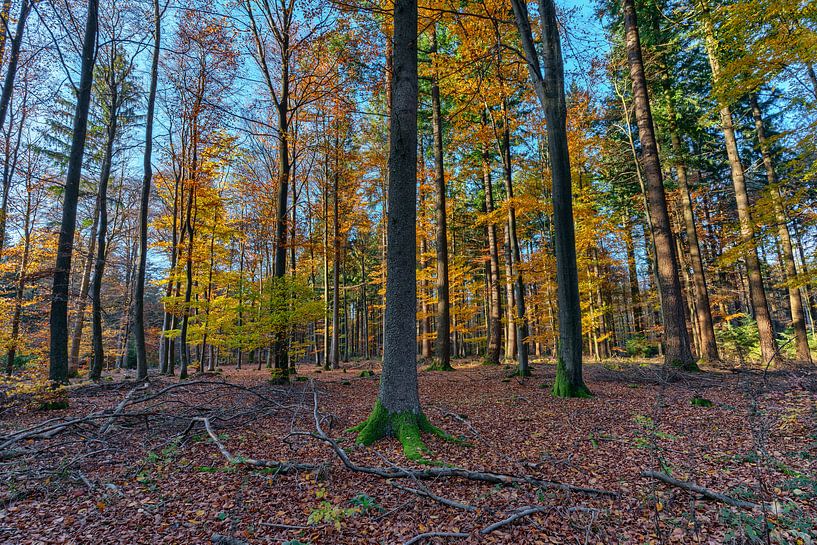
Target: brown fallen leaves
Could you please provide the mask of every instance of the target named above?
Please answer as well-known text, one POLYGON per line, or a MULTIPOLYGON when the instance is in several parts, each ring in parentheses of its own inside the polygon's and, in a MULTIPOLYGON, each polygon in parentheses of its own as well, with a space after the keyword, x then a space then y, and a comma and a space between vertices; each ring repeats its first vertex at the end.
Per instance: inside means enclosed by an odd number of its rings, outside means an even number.
MULTIPOLYGON (((27 438, 12 447, 26 452, 1 461, 4 504, 0 512, 0 543, 173 544, 210 543, 214 534, 249 544, 402 544, 427 533, 416 543, 504 543, 525 544, 578 543, 753 543, 811 543, 817 511, 817 398, 814 379, 798 374, 779 374, 764 382, 756 375, 716 373, 668 377, 659 371, 628 364, 617 368, 588 365, 587 376, 594 399, 555 399, 548 394, 555 367, 535 364, 532 379, 502 382, 507 370, 461 363, 456 373, 421 372, 421 393, 426 413, 435 424, 471 442, 469 447, 427 437, 436 461, 471 470, 514 474, 618 492, 616 499, 518 483, 493 485, 448 478, 392 485, 385 479, 348 470, 326 443, 296 432, 313 432, 310 385, 298 381, 288 388, 267 385, 267 372, 225 370, 223 379, 237 387, 206 383, 175 388, 142 404, 126 404, 114 423, 110 418, 132 387, 90 387, 72 390, 71 409, 57 412, 5 414, 0 421, 0 440, 48 418, 78 418, 101 411, 107 416, 48 438, 27 438), (686 490, 640 476, 644 471, 657 471, 748 502, 781 507, 770 511, 737 508, 704 499, 686 490), (288 461, 328 469, 279 472, 240 462, 251 459, 288 461), (200 423, 207 416, 219 441, 239 463, 229 463, 200 423), (712 407, 695 407, 690 402, 696 394, 714 402, 712 407), (510 517, 513 521, 483 535, 479 531, 510 517)), ((381 441, 372 449, 355 448, 345 429, 367 417, 376 396, 377 380, 339 371, 317 374, 305 365, 300 372, 314 379, 319 392, 321 426, 359 465, 377 467, 406 466, 396 440, 381 441)), ((175 381, 155 376, 148 391, 135 393, 129 403, 161 391, 175 381)))

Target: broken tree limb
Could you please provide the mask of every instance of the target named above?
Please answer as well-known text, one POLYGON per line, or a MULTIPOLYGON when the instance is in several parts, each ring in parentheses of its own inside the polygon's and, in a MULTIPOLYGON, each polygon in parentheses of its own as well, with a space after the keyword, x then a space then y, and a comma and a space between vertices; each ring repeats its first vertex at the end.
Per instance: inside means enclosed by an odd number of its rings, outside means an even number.
POLYGON ((542 488, 558 489, 567 492, 597 496, 617 498, 619 494, 613 491, 572 485, 554 481, 539 479, 525 475, 520 476, 500 473, 480 471, 473 471, 462 468, 429 468, 420 470, 396 467, 385 468, 379 467, 360 466, 352 462, 345 450, 333 439, 324 432, 320 424, 320 416, 318 410, 318 396, 313 382, 311 380, 313 393, 313 416, 316 432, 312 433, 300 433, 327 443, 332 448, 343 463, 350 470, 389 479, 406 478, 422 480, 430 480, 442 478, 456 478, 492 484, 527 484, 542 488))
POLYGON ((704 487, 691 482, 678 480, 662 472, 652 471, 643 471, 640 476, 647 478, 652 478, 673 486, 684 489, 691 492, 694 492, 708 499, 726 504, 735 507, 751 509, 761 509, 762 505, 755 503, 737 499, 732 497, 704 487))
POLYGON ((204 417, 194 419, 202 422, 208 434, 213 442, 221 453, 227 460, 231 464, 275 469, 277 473, 288 473, 296 471, 303 471, 326 470, 326 464, 311 464, 295 462, 282 461, 260 460, 239 456, 235 456, 226 448, 212 428, 209 418, 204 417))
POLYGON ((482 529, 479 533, 482 535, 486 535, 496 530, 512 523, 522 518, 535 514, 547 511, 552 508, 543 506, 532 506, 528 507, 525 507, 518 509, 507 518, 496 522, 482 529))

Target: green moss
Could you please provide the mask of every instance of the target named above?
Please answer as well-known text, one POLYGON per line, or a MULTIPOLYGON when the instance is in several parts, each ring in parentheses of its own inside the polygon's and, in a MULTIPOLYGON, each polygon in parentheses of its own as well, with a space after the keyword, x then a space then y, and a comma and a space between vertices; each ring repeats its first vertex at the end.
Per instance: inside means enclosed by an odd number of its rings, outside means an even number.
POLYGON ((713 407, 713 402, 700 396, 696 395, 691 399, 691 405, 699 407, 713 407))
POLYGON ((686 363, 680 360, 676 359, 669 364, 673 367, 677 369, 689 372, 697 372, 701 371, 701 370, 695 361, 691 360, 686 363))
POLYGON ((270 383, 275 385, 288 384, 290 381, 290 369, 288 368, 283 369, 277 368, 271 368, 271 374, 270 383))
POLYGON ((450 363, 444 364, 438 359, 436 359, 424 370, 429 371, 453 371, 456 370, 452 367, 450 363))
POLYGON ((487 357, 482 360, 481 365, 486 366, 496 366, 500 365, 498 360, 493 360, 487 357))
POLYGON ((532 373, 530 369, 530 366, 528 366, 524 369, 523 370, 521 366, 517 366, 515 371, 514 374, 515 376, 524 377, 528 377, 532 375, 532 373))
POLYGON ((422 412, 418 414, 408 411, 396 413, 388 411, 378 399, 369 417, 364 421, 348 430, 357 433, 356 443, 368 446, 380 439, 389 436, 395 437, 402 444, 405 457, 413 461, 426 464, 433 464, 426 456, 432 454, 422 440, 421 433, 429 433, 453 442, 462 442, 446 432, 431 424, 422 412))
POLYGON ((553 397, 574 398, 587 398, 592 397, 592 394, 584 383, 577 385, 570 384, 564 362, 560 359, 557 365, 556 376, 552 391, 553 397))
POLYGON ((362 378, 367 378, 374 377, 375 375, 373 371, 371 370, 364 370, 360 372, 359 376, 362 378))

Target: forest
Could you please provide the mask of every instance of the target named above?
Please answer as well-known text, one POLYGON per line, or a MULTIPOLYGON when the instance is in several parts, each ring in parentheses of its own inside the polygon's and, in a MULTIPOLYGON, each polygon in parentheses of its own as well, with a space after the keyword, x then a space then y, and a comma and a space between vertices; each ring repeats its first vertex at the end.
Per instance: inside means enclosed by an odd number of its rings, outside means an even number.
POLYGON ((817 539, 817 0, 2 0, 0 38, 0 544, 288 544, 633 544, 813 545, 817 539))

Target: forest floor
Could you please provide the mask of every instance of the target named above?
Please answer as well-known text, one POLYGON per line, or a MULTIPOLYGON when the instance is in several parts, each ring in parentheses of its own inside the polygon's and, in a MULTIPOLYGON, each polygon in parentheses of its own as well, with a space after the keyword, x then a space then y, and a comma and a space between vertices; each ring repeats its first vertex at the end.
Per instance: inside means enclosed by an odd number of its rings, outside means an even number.
POLYGON ((319 372, 307 365, 299 368, 300 380, 289 386, 271 386, 268 371, 226 369, 219 375, 200 376, 181 383, 172 378, 152 376, 148 387, 135 390, 132 378, 123 373, 99 385, 83 384, 70 387, 70 409, 44 412, 15 406, 0 411, 0 544, 41 544, 403 544, 426 532, 460 533, 468 536, 420 537, 415 543, 589 544, 626 543, 813 543, 817 535, 817 374, 713 371, 697 374, 669 373, 657 366, 627 362, 586 365, 586 380, 595 397, 588 399, 555 399, 549 394, 556 366, 535 364, 531 379, 509 377, 510 367, 484 367, 475 362, 455 362, 456 372, 419 372, 424 411, 433 423, 470 442, 470 446, 425 436, 439 470, 452 466, 503 473, 613 492, 615 496, 521 483, 488 484, 460 478, 404 479, 394 467, 409 467, 396 440, 382 440, 370 448, 355 447, 347 428, 367 418, 377 395, 378 379, 358 376, 370 363, 356 362, 346 371, 319 372), (312 400, 316 399, 321 430, 336 440, 355 464, 398 472, 390 480, 348 469, 328 442, 292 431, 316 432, 312 400), (761 507, 735 507, 641 475, 654 470, 761 507), (250 458, 317 464, 322 467, 278 473, 275 469, 254 467, 250 458), (205 416, 228 454, 239 458, 230 463, 204 429, 205 416), (693 405, 694 396, 711 400, 712 406, 693 405))

